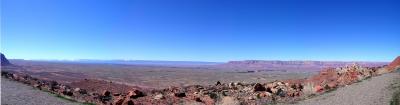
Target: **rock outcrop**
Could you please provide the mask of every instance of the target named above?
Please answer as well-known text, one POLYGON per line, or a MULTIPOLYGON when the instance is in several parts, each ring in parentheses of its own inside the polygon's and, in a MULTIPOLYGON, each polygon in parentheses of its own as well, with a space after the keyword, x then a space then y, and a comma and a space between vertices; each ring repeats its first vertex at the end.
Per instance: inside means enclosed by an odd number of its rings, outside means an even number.
POLYGON ((396 69, 396 68, 400 68, 400 56, 399 56, 389 64, 386 68, 390 71, 392 71, 396 69))
POLYGON ((1 56, 1 66, 4 66, 11 65, 11 64, 2 52, 1 54, 0 52, 1 56))

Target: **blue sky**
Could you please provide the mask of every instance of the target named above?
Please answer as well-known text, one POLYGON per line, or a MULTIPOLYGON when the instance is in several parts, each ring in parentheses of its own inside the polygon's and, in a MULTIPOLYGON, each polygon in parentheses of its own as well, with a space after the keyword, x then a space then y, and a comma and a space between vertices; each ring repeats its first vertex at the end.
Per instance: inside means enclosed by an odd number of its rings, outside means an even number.
POLYGON ((21 59, 120 59, 199 61, 223 61, 252 59, 265 60, 320 60, 351 61, 390 61, 400 54, 400 0, 359 0, 355 1, 349 0, 1 0, 1 52, 5 53, 8 58, 21 59))

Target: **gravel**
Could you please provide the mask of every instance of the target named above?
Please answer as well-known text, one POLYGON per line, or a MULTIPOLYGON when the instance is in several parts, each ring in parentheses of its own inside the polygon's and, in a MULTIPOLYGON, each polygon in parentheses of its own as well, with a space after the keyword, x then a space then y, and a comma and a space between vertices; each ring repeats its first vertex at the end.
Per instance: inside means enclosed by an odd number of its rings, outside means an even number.
POLYGON ((389 105, 393 94, 395 90, 394 90, 393 86, 397 86, 397 88, 400 84, 400 73, 396 72, 398 73, 392 73, 386 74, 368 79, 358 83, 339 88, 335 91, 334 91, 321 95, 296 103, 296 105, 389 105))
POLYGON ((1 78, 1 105, 79 105, 79 103, 72 102, 58 98, 51 94, 33 88, 24 84, 13 81, 7 79, 1 78))

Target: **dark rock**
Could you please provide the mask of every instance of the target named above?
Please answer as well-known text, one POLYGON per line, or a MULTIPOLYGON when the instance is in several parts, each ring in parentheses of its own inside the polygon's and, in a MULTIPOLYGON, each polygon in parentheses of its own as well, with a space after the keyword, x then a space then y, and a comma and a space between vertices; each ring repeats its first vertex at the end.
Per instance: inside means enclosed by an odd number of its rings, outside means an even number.
POLYGON ((201 99, 197 97, 196 99, 195 97, 195 101, 198 102, 202 102, 202 100, 201 99))
POLYGON ((0 53, 1 55, 1 66, 6 66, 11 65, 11 64, 5 56, 4 54, 0 53))
POLYGON ((177 97, 186 97, 186 94, 182 92, 177 93, 173 94, 177 97))
POLYGON ((258 83, 255 84, 253 89, 255 90, 253 91, 265 91, 266 89, 264 86, 258 83))
POLYGON ((128 100, 124 101, 125 102, 121 105, 134 105, 134 102, 131 100, 128 100))
POLYGON ((123 97, 119 97, 114 101, 114 105, 122 105, 124 101, 124 98, 123 97))
POLYGON ((277 95, 283 97, 287 96, 286 95, 286 92, 281 89, 278 89, 276 96, 277 95))
POLYGON ((219 81, 217 81, 216 85, 215 83, 216 86, 221 85, 221 82, 219 81))
POLYGON ((128 97, 133 99, 137 99, 136 98, 145 96, 145 94, 144 93, 140 91, 135 89, 136 90, 130 91, 128 93, 128 97))
POLYGON ((87 94, 87 90, 83 89, 80 89, 79 92, 81 94, 87 94))
POLYGON ((73 92, 69 89, 65 89, 67 90, 62 91, 62 94, 69 96, 72 96, 73 94, 73 92))
POLYGON ((120 96, 122 94, 118 93, 113 93, 113 96, 120 96))
POLYGON ((111 96, 111 92, 106 90, 105 90, 102 95, 105 96, 111 96))
POLYGON ((59 88, 58 85, 59 84, 55 81, 51 81, 50 80, 49 85, 50 90, 53 90, 54 92, 54 90, 59 88))

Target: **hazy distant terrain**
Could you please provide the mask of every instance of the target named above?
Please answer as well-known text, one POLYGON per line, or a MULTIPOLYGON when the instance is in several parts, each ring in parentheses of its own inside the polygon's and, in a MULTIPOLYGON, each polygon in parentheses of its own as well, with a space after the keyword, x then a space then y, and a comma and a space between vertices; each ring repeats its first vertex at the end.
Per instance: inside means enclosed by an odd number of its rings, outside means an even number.
POLYGON ((315 72, 295 71, 271 71, 249 72, 248 70, 228 69, 205 66, 192 67, 168 66, 131 65, 123 64, 109 64, 87 63, 59 62, 37 61, 15 60, 10 60, 11 63, 22 66, 22 68, 14 69, 16 68, 8 68, 14 70, 22 70, 25 72, 37 77, 46 78, 53 80, 68 82, 73 81, 78 81, 87 78, 93 78, 113 81, 136 86, 156 88, 163 88, 171 86, 181 86, 198 84, 203 85, 209 85, 214 84, 218 81, 225 82, 267 82, 276 80, 305 78, 314 73, 315 72))
POLYGON ((230 61, 230 62, 218 65, 218 67, 222 68, 231 69, 237 69, 258 70, 278 70, 299 71, 318 71, 324 68, 333 67, 341 67, 353 64, 355 63, 364 67, 375 67, 379 66, 386 65, 389 63, 387 62, 372 62, 352 61, 345 61, 347 62, 341 61, 286 61, 274 60, 270 61, 262 60, 247 60, 243 61, 230 61))
MULTIPOLYGON (((193 66, 186 66, 173 65, 178 63, 176 62, 172 62, 162 61, 165 63, 153 63, 149 65, 144 64, 140 66, 138 63, 130 64, 113 63, 99 62, 94 63, 70 62, 33 61, 21 60, 10 60, 11 63, 22 66, 19 68, 8 68, 11 70, 21 70, 34 76, 65 82, 78 81, 87 78, 102 79, 131 85, 135 86, 155 88, 163 88, 171 86, 182 86, 198 84, 201 85, 211 85, 219 81, 227 83, 230 82, 270 82, 275 80, 298 79, 305 78, 315 73, 316 69, 326 67, 325 65, 311 65, 307 62, 303 64, 295 64, 281 61, 281 64, 269 65, 264 66, 260 65, 265 63, 256 62, 248 63, 248 61, 222 64, 218 63, 213 64, 211 63, 199 63, 202 64, 208 64, 206 65, 202 65, 190 63, 186 63, 193 66), (306 67, 312 67, 309 69, 306 67)), ((340 63, 336 65, 351 64, 349 63, 340 63)), ((382 65, 386 63, 377 63, 382 65)), ((376 63, 372 63, 371 64, 376 65, 376 63)), ((181 63, 185 63, 185 62, 178 62, 181 63)))
POLYGON ((80 59, 78 60, 46 60, 44 61, 55 62, 74 63, 80 63, 99 64, 119 64, 138 65, 156 65, 161 66, 159 65, 168 66, 197 66, 212 65, 223 64, 223 62, 213 62, 195 61, 170 61, 152 60, 98 60, 84 59, 80 59))

